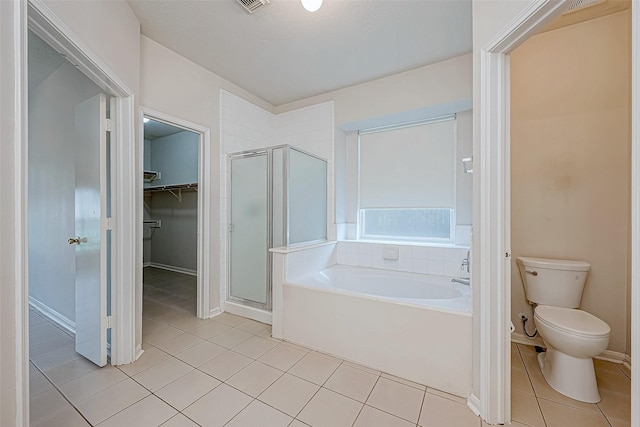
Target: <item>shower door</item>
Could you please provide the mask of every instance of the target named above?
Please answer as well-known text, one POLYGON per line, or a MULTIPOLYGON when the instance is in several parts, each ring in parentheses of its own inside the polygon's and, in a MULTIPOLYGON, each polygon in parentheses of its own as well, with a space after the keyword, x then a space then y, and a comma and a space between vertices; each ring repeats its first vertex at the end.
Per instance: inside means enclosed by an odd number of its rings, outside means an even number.
POLYGON ((270 254, 268 250, 270 246, 270 203, 268 155, 266 151, 246 154, 230 158, 231 182, 230 188, 231 192, 230 211, 231 218, 230 233, 230 273, 229 300, 236 301, 259 308, 270 309, 270 254))

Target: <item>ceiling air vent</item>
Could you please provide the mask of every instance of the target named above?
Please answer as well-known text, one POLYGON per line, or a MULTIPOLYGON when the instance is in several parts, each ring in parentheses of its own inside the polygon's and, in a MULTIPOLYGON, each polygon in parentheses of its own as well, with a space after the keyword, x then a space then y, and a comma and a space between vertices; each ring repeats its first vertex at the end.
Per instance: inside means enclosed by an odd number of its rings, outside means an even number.
POLYGON ((607 0, 575 0, 562 15, 565 15, 599 4, 603 3, 607 0))
POLYGON ((269 0, 237 0, 238 3, 250 14, 252 14, 257 10, 269 4, 269 0))

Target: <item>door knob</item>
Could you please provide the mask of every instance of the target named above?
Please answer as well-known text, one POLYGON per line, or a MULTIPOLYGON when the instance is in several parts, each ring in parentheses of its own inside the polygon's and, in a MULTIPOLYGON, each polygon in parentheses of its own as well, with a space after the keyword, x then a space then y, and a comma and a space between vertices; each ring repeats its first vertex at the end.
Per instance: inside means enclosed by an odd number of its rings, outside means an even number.
POLYGON ((79 237, 75 238, 69 238, 68 240, 69 245, 76 244, 86 243, 86 238, 82 238, 79 237))

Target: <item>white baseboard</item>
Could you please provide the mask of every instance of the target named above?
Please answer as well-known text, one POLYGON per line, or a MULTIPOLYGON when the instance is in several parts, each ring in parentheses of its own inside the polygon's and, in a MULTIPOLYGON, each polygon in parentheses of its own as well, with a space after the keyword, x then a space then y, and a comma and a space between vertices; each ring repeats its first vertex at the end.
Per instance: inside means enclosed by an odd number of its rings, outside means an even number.
POLYGON ((208 318, 212 318, 217 316, 223 313, 220 307, 218 307, 210 310, 208 318))
POLYGON ((546 347, 538 334, 535 338, 529 338, 525 335, 521 333, 517 332, 513 332, 511 335, 511 341, 515 343, 534 346, 546 347))
POLYGON ((151 265, 151 262, 144 262, 143 264, 143 268, 148 267, 152 266, 151 265))
POLYGON ((625 366, 630 372, 631 370, 631 358, 629 355, 625 354, 625 359, 623 362, 623 366, 625 366))
POLYGON ((264 323, 271 325, 272 323, 272 313, 267 311, 256 308, 244 306, 244 305, 236 303, 230 301, 226 301, 225 304, 224 311, 236 315, 248 318, 259 322, 264 323))
POLYGON ((197 276, 197 271, 180 267, 173 266, 152 262, 150 262, 148 266, 152 267, 180 273, 186 274, 194 276, 197 276))
MULTIPOLYGON (((627 359, 629 360, 629 369, 630 367, 630 357, 626 354, 610 350, 605 350, 599 355, 594 358, 597 359, 619 364, 624 364, 627 359)), ((511 341, 515 343, 526 345, 535 346, 546 347, 543 342, 539 335, 534 339, 530 339, 523 334, 515 332, 511 336, 511 341)))
POLYGON ((55 323, 67 332, 75 337, 75 323, 66 317, 34 298, 29 295, 29 305, 35 310, 55 323))
POLYGON ((478 398, 472 393, 467 400, 467 405, 470 410, 477 416, 480 416, 480 402, 478 398))

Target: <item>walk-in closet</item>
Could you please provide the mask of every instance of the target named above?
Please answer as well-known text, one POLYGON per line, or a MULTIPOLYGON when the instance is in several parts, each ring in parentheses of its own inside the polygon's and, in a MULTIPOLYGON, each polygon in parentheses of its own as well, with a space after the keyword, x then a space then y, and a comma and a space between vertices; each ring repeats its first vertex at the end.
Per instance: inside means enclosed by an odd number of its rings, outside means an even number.
POLYGON ((198 220, 198 178, 199 134, 154 119, 144 118, 144 217, 143 240, 143 295, 144 299, 143 312, 146 316, 161 317, 174 310, 186 310, 196 315, 197 300, 198 220))

